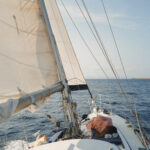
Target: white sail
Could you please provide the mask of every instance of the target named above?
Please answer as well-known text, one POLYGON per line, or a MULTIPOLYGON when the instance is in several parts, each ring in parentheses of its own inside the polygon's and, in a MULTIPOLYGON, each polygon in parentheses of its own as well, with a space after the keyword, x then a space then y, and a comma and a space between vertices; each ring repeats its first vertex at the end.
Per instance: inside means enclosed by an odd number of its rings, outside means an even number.
MULTIPOLYGON (((58 7, 56 1, 57 0, 44 0, 47 11, 47 12, 51 26, 56 42, 58 49, 59 53, 62 63, 66 77, 68 81, 68 85, 71 86, 76 86, 76 85, 80 88, 79 86, 82 85, 82 86, 87 84, 86 83, 81 71, 80 66, 76 57, 75 53, 68 35, 64 24, 58 7)), ((85 88, 87 86, 83 87, 85 88)))
POLYGON ((48 35, 42 12, 40 9, 40 0, 0 0, 0 101, 5 99, 18 97, 22 93, 30 93, 42 89, 51 85, 59 81, 57 67, 56 62, 48 35))
MULTIPOLYGON (((0 74, 0 118, 8 118, 14 113, 19 111, 32 104, 32 99, 40 99, 36 97, 32 97, 34 92, 39 91, 41 92, 43 88, 49 87, 60 81, 59 73, 55 57, 50 38, 48 33, 41 6, 40 0, 0 0, 0 74), (31 94, 31 97, 28 98, 29 102, 24 105, 26 98, 21 106, 19 102, 22 102, 21 96, 26 94, 31 94)), ((48 16, 52 31, 54 35, 65 74, 69 86, 77 86, 76 90, 88 88, 83 76, 78 62, 61 16, 57 5, 55 0, 45 0, 44 2, 48 16)), ((56 91, 64 89, 61 85, 60 85, 56 91)))
POLYGON ((12 114, 24 108, 32 103, 32 98, 24 105, 23 103, 21 108, 20 105, 20 101, 19 97, 23 95, 32 93, 36 91, 39 91, 56 83, 60 80, 57 66, 53 51, 42 12, 39 0, 0 0, 0 120, 2 121, 9 118, 12 114))

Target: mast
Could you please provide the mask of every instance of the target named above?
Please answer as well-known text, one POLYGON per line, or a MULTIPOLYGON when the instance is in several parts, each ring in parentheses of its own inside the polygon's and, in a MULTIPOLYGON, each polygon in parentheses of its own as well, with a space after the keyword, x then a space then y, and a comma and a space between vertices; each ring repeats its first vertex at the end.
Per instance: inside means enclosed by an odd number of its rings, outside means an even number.
POLYGON ((65 73, 63 67, 60 57, 58 49, 56 42, 51 26, 49 18, 47 12, 44 0, 41 0, 41 5, 43 12, 44 18, 47 26, 49 37, 51 41, 53 50, 56 58, 56 63, 57 61, 58 68, 60 75, 61 80, 64 86, 64 90, 62 94, 65 107, 67 111, 69 120, 71 124, 72 132, 73 130, 72 136, 75 136, 79 134, 79 129, 77 127, 77 121, 74 116, 74 112, 72 110, 73 106, 72 105, 71 93, 69 89, 65 73))

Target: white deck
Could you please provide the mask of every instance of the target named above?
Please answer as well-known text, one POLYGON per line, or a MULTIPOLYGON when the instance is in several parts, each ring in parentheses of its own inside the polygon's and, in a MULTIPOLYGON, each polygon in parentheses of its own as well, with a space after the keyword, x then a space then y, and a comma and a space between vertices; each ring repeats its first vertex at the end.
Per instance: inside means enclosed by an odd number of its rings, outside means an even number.
POLYGON ((126 120, 119 116, 114 114, 105 114, 101 111, 97 113, 91 113, 89 116, 90 119, 93 119, 91 118, 98 116, 96 115, 100 115, 108 117, 112 119, 113 126, 114 125, 117 129, 118 133, 124 145, 126 150, 137 150, 144 148, 143 144, 141 143, 140 139, 139 139, 137 134, 135 134, 133 126, 126 121, 126 120))
MULTIPOLYGON (((122 141, 123 145, 119 145, 111 144, 111 143, 100 140, 86 139, 80 139, 68 140, 51 143, 49 143, 44 145, 38 146, 32 149, 33 150, 141 150, 139 149, 145 150, 145 149, 137 135, 134 131, 134 128, 124 119, 117 115, 113 114, 106 114, 101 111, 97 112, 94 112, 88 115, 88 117, 90 120, 99 115, 105 116, 111 118, 112 120, 113 125, 117 128, 118 133, 122 141)), ((88 121, 82 123, 81 129, 85 134, 87 130, 86 125, 88 121)))
POLYGON ((98 140, 86 139, 76 139, 72 140, 69 140, 57 142, 47 144, 33 148, 32 150, 118 150, 118 148, 114 145, 110 143, 98 140))

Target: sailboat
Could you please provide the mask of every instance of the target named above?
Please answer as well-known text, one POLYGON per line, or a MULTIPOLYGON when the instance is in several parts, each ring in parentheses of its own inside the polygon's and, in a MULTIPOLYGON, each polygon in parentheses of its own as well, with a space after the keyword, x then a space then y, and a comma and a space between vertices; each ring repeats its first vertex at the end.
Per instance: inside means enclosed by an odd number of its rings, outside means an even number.
MULTIPOLYGON (((64 150, 89 150, 93 149, 98 150, 116 150, 120 149, 131 150, 141 150, 148 149, 148 143, 140 127, 138 131, 130 122, 117 115, 97 107, 94 100, 92 102, 94 106, 91 112, 80 119, 78 119, 76 109, 76 104, 72 102, 71 92, 79 90, 88 90, 92 100, 94 98, 86 82, 83 75, 68 34, 62 18, 59 9, 55 0, 0 0, 0 73, 1 71, 0 80, 0 123, 3 124, 14 115, 25 109, 32 111, 39 109, 46 104, 48 98, 53 94, 60 91, 62 95, 63 109, 67 117, 68 123, 64 130, 60 130, 51 138, 51 142, 47 142, 40 144, 39 143, 35 146, 29 146, 29 149, 38 150, 44 150, 48 149, 53 150, 59 149, 64 150), (88 131, 88 124, 96 119, 102 120, 101 124, 109 121, 109 125, 115 129, 114 133, 96 137, 93 136, 92 128, 88 131), (114 137, 111 135, 115 134, 114 137)), ((55 119, 50 116, 47 116, 52 120, 57 123, 55 119)))

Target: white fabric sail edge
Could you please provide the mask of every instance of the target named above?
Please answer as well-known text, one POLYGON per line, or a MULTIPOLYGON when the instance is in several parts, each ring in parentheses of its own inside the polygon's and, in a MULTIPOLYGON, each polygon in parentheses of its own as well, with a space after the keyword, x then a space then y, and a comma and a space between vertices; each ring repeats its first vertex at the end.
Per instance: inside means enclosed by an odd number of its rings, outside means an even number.
POLYGON ((59 53, 62 63, 66 77, 67 81, 68 79, 68 84, 69 86, 74 85, 86 85, 85 79, 84 78, 79 64, 76 56, 72 45, 68 34, 65 27, 63 20, 56 2, 56 0, 43 0, 45 4, 47 12, 49 19, 50 24, 55 38, 59 53))
POLYGON ((0 103, 4 102, 11 98, 14 99, 20 97, 24 93, 31 93, 34 91, 38 91, 44 87, 48 87, 60 81, 59 76, 58 70, 55 58, 51 44, 42 12, 40 6, 40 1, 38 0, 31 1, 21 0, 0 0, 0 74, 0 103))
POLYGON ((0 106, 0 124, 1 124, 5 122, 14 114, 18 113, 20 111, 28 108, 29 111, 33 112, 39 109, 44 106, 47 101, 46 97, 47 98, 49 98, 50 95, 57 92, 62 91, 64 87, 63 86, 61 82, 57 83, 56 84, 42 90, 34 92, 30 94, 27 94, 23 96, 18 99, 14 100, 15 99, 9 99, 6 103, 2 103, 0 106))

